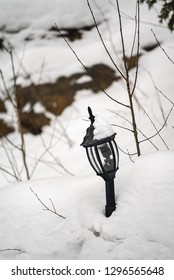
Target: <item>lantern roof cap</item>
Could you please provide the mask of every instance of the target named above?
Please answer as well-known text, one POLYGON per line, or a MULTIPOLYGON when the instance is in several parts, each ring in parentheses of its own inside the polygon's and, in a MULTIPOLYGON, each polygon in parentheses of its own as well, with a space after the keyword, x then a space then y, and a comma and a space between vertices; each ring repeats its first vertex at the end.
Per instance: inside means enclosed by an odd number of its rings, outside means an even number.
POLYGON ((90 147, 94 146, 101 145, 110 141, 114 139, 116 134, 115 132, 113 135, 103 138, 98 140, 99 139, 92 139, 88 138, 88 137, 87 133, 86 136, 84 138, 83 143, 82 141, 81 146, 86 147, 90 147))
POLYGON ((114 139, 116 134, 113 129, 109 122, 104 118, 103 117, 98 115, 96 116, 94 116, 90 107, 88 107, 89 117, 89 118, 91 122, 90 126, 87 129, 86 134, 83 141, 81 145, 84 147, 89 147, 96 146, 102 144, 103 144, 114 139))

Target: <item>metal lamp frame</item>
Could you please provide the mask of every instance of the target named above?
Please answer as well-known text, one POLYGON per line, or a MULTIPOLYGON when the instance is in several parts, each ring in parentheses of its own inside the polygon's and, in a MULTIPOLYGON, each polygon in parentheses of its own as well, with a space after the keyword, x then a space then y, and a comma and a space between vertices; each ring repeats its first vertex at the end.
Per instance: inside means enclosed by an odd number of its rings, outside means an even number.
POLYGON ((93 125, 95 118, 90 107, 88 107, 88 111, 90 116, 89 119, 91 120, 91 124, 89 128, 87 130, 86 135, 81 145, 86 149, 87 158, 88 158, 90 164, 98 176, 100 176, 105 180, 106 196, 105 217, 109 217, 116 208, 115 193, 114 184, 114 180, 116 173, 119 168, 119 153, 117 145, 115 141, 115 137, 116 133, 112 134, 113 135, 97 140, 99 139, 94 139, 94 127, 93 125), (113 158, 108 161, 112 160, 113 165, 109 167, 108 171, 105 166, 102 162, 102 157, 105 161, 106 159, 100 152, 102 146, 105 146, 103 145, 107 145, 106 150, 112 157, 113 158))

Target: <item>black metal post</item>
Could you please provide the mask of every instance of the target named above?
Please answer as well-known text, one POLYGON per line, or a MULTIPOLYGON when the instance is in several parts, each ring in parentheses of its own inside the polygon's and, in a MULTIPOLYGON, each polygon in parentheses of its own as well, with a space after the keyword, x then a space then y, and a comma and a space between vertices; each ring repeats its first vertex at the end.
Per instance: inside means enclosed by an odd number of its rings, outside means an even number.
POLYGON ((115 211, 116 207, 115 197, 114 184, 114 179, 109 179, 111 180, 105 180, 106 195, 106 199, 105 214, 106 217, 110 217, 113 211, 115 211))

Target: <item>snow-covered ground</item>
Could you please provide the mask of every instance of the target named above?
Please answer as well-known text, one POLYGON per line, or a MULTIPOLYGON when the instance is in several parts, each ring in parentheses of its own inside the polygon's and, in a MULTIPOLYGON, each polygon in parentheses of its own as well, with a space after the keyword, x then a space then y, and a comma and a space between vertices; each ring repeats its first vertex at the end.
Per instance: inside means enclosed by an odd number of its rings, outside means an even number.
POLYGON ((103 259, 173 259, 174 255, 174 243, 173 239, 174 233, 174 210, 173 206, 174 188, 174 179, 171 175, 174 171, 174 152, 159 152, 149 155, 143 156, 134 163, 126 165, 119 171, 116 183, 116 189, 117 209, 109 219, 104 216, 105 197, 104 192, 104 182, 99 178, 95 176, 71 177, 60 177, 45 179, 34 180, 31 182, 17 183, 5 188, 1 191, 0 218, 1 227, 0 238, 3 248, 19 249, 20 251, 9 251, 1 252, 1 259, 103 259), (48 211, 44 211, 42 206, 31 191, 30 187, 48 207, 53 208, 49 199, 51 199, 59 215, 64 215, 64 219, 48 211))
MULTIPOLYGON (((124 152, 135 153, 135 144, 131 133, 119 126, 132 127, 125 119, 130 119, 128 110, 121 107, 102 93, 94 94, 89 90, 78 91, 74 103, 63 111, 62 115, 56 118, 47 113, 52 119, 52 125, 44 128, 43 134, 39 136, 25 135, 28 167, 33 179, 26 181, 25 172, 19 151, 13 150, 15 167, 19 172, 23 181, 18 183, 4 172, 0 174, 1 187, 0 192, 0 259, 174 259, 174 202, 174 181, 173 177, 174 167, 174 115, 172 109, 174 83, 173 78, 174 65, 163 52, 162 47, 173 61, 174 38, 168 29, 158 24, 156 10, 149 11, 144 4, 141 8, 140 50, 142 54, 139 63, 139 73, 134 102, 135 102, 138 128, 148 137, 156 133, 156 129, 148 117, 149 115, 158 130, 163 127, 165 117, 168 121, 158 136, 152 139, 141 144, 142 154, 141 158, 127 156, 124 152), (87 160, 85 151, 80 145, 89 125, 87 111, 89 105, 95 114, 104 116, 110 123, 117 134, 116 140, 120 149, 120 167, 115 180, 117 208, 110 218, 104 217, 105 198, 104 181, 95 175, 87 160), (43 209, 35 194, 50 208, 54 206, 59 214, 63 215, 65 219, 43 209), (162 46, 148 52, 143 47, 156 42, 151 28, 155 33, 162 46), (155 87, 156 86, 164 95, 160 94, 155 87), (148 115, 144 114, 144 108, 148 115)), ((86 0, 56 0, 44 1, 0 0, 0 23, 1 37, 14 47, 15 68, 20 72, 18 82, 24 85, 31 83, 23 76, 24 67, 31 76, 33 82, 40 83, 54 81, 60 76, 73 74, 84 69, 63 40, 47 31, 56 23, 62 28, 89 26, 94 24, 86 0)), ((121 63, 122 58, 118 19, 114 1, 91 1, 90 1, 104 39, 113 57, 121 63), (103 23, 102 12, 108 21, 103 23), (113 43, 117 52, 112 47, 113 43)), ((89 66, 100 62, 113 67, 94 28, 88 32, 84 32, 82 39, 74 41, 71 45, 85 65, 89 66)), ((122 12, 123 26, 127 54, 130 56, 134 32, 135 0, 122 0, 119 5, 122 12)), ((122 102, 128 102, 123 79, 115 82, 107 90, 108 94, 122 102)), ((0 53, 0 66, 7 84, 10 85, 12 76, 10 56, 4 51, 0 53)), ((0 152, 1 166, 7 170, 12 171, 1 142, 0 152)), ((10 122, 15 118, 8 103, 9 113, 0 115, 10 122)), ((18 133, 10 134, 10 139, 16 146, 19 142, 18 133)), ((45 111, 41 105, 36 104, 36 111, 45 111)), ((135 69, 129 72, 133 80, 135 69)), ((143 135, 139 132, 140 141, 144 139, 143 135)), ((0 88, 4 88, 1 81, 0 88)))

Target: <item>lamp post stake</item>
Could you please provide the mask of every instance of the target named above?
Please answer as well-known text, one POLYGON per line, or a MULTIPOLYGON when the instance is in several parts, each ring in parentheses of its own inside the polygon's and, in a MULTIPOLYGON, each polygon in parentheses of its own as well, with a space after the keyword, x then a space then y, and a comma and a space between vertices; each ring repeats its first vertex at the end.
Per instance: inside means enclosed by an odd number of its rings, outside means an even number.
POLYGON ((114 179, 110 179, 112 180, 105 180, 105 186, 106 194, 106 198, 105 215, 106 217, 110 217, 110 215, 111 215, 114 210, 115 212, 116 207, 115 196, 114 183, 114 179))

